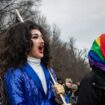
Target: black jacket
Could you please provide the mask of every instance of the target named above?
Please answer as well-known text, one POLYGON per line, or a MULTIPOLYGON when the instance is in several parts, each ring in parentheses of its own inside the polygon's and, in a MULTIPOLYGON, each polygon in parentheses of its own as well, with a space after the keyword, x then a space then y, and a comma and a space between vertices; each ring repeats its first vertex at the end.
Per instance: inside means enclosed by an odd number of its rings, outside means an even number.
POLYGON ((93 69, 82 81, 80 86, 79 95, 77 103, 77 105, 105 105, 105 72, 104 72, 98 68, 94 67, 93 68, 93 69))

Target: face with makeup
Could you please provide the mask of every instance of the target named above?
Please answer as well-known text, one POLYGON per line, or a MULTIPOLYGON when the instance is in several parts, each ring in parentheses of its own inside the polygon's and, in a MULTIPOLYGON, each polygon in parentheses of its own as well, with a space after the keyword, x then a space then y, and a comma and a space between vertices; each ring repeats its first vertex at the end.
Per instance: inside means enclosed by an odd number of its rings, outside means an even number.
POLYGON ((37 29, 33 29, 32 31, 31 29, 32 38, 31 39, 33 43, 33 45, 31 51, 29 52, 29 56, 34 57, 40 59, 44 56, 44 42, 42 33, 37 29))

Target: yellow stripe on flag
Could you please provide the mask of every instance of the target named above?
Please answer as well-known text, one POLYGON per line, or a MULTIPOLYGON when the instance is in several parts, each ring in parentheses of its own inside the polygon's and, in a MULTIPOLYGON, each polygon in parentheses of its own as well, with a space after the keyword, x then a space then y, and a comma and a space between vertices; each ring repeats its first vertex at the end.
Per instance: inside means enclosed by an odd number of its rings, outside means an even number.
POLYGON ((100 48, 100 38, 99 36, 96 40, 96 42, 100 48))

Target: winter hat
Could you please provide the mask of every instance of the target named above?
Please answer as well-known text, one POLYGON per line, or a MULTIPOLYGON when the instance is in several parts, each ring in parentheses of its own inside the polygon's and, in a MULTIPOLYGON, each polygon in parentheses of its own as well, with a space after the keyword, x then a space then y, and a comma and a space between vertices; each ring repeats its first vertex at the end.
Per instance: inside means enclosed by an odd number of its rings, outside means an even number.
POLYGON ((78 90, 78 86, 76 84, 72 84, 72 85, 71 89, 74 90, 78 90))
POLYGON ((72 83, 73 82, 71 78, 66 78, 65 82, 68 83, 72 83))

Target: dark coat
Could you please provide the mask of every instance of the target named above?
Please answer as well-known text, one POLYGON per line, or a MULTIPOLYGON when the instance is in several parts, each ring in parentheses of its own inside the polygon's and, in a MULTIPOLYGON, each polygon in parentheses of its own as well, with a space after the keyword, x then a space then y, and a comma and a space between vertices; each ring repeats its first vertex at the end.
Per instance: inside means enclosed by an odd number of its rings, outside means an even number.
POLYGON ((79 95, 77 103, 77 105, 105 105, 105 72, 104 72, 101 70, 95 67, 93 67, 93 69, 82 81, 80 87, 79 95))

